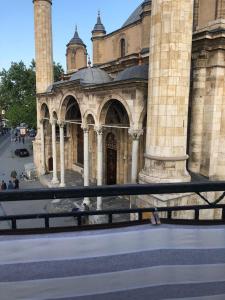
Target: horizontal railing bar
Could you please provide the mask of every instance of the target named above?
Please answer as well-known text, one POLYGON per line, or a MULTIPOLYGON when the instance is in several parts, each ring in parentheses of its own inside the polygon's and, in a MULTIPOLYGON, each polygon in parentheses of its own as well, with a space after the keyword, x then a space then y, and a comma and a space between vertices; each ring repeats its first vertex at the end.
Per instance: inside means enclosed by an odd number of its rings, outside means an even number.
MULTIPOLYGON (((13 215, 4 216, 0 216, 0 221, 5 221, 14 219, 18 220, 33 219, 57 218, 64 217, 77 217, 77 218, 82 216, 105 215, 126 214, 139 213, 150 212, 154 212, 156 208, 137 208, 135 209, 116 209, 112 210, 90 211, 82 211, 74 213, 73 212, 55 213, 48 213, 50 214, 45 213, 35 214, 13 215)), ((184 211, 198 210, 213 209, 223 209, 225 208, 225 204, 221 204, 219 205, 214 206, 204 205, 190 206, 168 207, 158 207, 157 210, 159 212, 163 212, 184 211)))
POLYGON ((212 182, 208 182, 196 183, 175 183, 157 184, 119 185, 105 186, 64 188, 59 188, 31 190, 21 190, 5 191, 0 193, 0 202, 7 201, 7 202, 16 201, 40 200, 72 198, 78 198, 103 196, 134 195, 160 194, 183 193, 210 192, 221 191, 225 191, 225 181, 220 181, 212 182))

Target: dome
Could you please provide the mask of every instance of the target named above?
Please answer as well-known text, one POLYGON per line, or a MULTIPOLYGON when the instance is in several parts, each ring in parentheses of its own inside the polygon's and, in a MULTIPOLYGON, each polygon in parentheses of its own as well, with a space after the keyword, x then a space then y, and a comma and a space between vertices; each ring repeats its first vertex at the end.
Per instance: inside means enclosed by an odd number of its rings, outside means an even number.
POLYGON ((150 0, 146 0, 141 4, 139 5, 129 17, 126 21, 122 26, 122 28, 127 26, 135 22, 140 20, 141 19, 141 15, 143 12, 143 6, 152 1, 150 0))
POLYGON ((80 80, 80 83, 86 85, 102 84, 111 82, 112 80, 112 78, 104 71, 98 68, 94 67, 89 67, 87 68, 81 69, 75 73, 71 76, 70 81, 80 80))
POLYGON ((149 66, 145 64, 144 65, 140 65, 134 66, 127 68, 118 74, 114 81, 119 81, 135 79, 148 80, 148 72, 149 66))

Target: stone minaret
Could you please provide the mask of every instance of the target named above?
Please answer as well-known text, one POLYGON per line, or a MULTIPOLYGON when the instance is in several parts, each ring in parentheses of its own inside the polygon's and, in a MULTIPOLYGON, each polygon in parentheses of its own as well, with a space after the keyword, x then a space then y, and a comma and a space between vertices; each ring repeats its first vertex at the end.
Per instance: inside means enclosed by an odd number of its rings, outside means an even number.
POLYGON ((52 17, 51 12, 52 0, 33 0, 34 6, 34 11, 35 33, 35 45, 36 67, 36 93, 42 93, 46 91, 48 86, 52 84, 54 80, 53 73, 53 61, 52 38, 52 17))
POLYGON ((145 165, 144 169, 140 174, 140 182, 176 182, 189 181, 190 177, 186 169, 186 161, 188 157, 186 153, 187 141, 187 130, 188 108, 191 56, 193 13, 193 0, 154 0, 152 3, 152 13, 150 43, 150 51, 149 66, 150 70, 149 79, 149 85, 147 125, 146 144, 145 165))

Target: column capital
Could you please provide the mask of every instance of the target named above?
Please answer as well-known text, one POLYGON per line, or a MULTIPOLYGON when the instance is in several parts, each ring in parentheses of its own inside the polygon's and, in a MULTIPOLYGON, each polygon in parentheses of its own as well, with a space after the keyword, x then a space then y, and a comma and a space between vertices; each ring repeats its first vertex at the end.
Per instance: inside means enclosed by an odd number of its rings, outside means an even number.
POLYGON ((143 129, 136 129, 130 128, 128 131, 129 135, 131 136, 133 140, 139 140, 141 135, 143 135, 143 129))
POLYGON ((84 133, 88 133, 89 132, 89 128, 88 125, 84 124, 82 124, 81 127, 82 128, 84 133))
POLYGON ((49 121, 51 125, 56 125, 57 121, 57 119, 52 118, 51 117, 49 121))
POLYGON ((98 135, 102 135, 103 133, 104 128, 101 126, 95 126, 94 129, 98 135))
POLYGON ((60 128, 64 128, 65 124, 66 124, 65 121, 59 120, 58 119, 57 124, 58 124, 60 128))
POLYGON ((42 126, 44 123, 44 119, 40 119, 39 122, 42 126))

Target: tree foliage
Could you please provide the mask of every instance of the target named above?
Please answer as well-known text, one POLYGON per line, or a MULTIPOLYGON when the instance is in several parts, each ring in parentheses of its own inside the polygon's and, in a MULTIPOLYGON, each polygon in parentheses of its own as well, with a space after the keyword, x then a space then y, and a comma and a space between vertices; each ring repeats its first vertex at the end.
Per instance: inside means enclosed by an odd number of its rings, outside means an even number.
MULTIPOLYGON (((6 110, 6 117, 9 121, 9 125, 14 127, 19 125, 21 123, 26 123, 30 127, 36 127, 36 92, 35 69, 35 61, 33 60, 28 68, 22 61, 18 63, 13 62, 8 70, 4 69, 0 72, 0 108, 6 110)), ((62 67, 59 63, 55 64, 54 62, 54 77, 55 81, 60 80, 63 72, 64 72, 62 67)))

